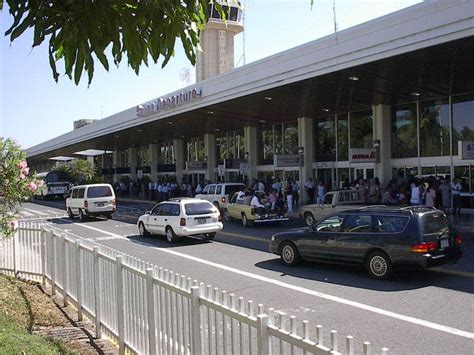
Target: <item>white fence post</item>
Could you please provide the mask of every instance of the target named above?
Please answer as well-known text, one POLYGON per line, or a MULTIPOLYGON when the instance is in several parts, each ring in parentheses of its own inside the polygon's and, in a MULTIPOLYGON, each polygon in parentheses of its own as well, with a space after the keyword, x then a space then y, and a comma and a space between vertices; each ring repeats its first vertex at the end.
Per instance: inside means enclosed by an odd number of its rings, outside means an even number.
POLYGON ((47 236, 47 232, 44 226, 41 230, 41 237, 40 241, 41 245, 40 251, 41 255, 41 280, 42 286, 45 286, 46 282, 46 245, 47 239, 46 241, 47 236))
POLYGON ((80 254, 80 249, 81 241, 80 239, 76 239, 75 244, 75 257, 76 279, 76 289, 77 289, 76 293, 77 303, 78 317, 78 321, 82 321, 82 288, 81 290, 82 282, 82 271, 81 273, 82 269, 80 254))
POLYGON ((147 303, 148 325, 149 350, 149 353, 152 355, 156 354, 156 340, 155 317, 154 291, 153 271, 152 267, 146 269, 147 276, 146 281, 147 303))
POLYGON ((18 234, 18 230, 16 231, 15 231, 12 237, 13 249, 13 263, 14 277, 17 277, 17 271, 16 254, 16 238, 18 234))
POLYGON ((202 350, 201 343, 201 326, 200 303, 200 286, 192 286, 191 289, 191 314, 192 336, 192 349, 191 354, 201 354, 202 350))
POLYGON ((257 316, 257 354, 260 355, 265 355, 269 354, 269 343, 268 326, 269 318, 268 320, 268 315, 264 314, 262 314, 257 316))
POLYGON ((61 265, 64 265, 63 270, 63 278, 62 282, 63 290, 63 305, 65 308, 68 304, 67 297, 68 297, 67 293, 68 275, 69 267, 68 262, 66 240, 66 234, 63 234, 60 239, 60 240, 62 244, 62 261, 61 265))
POLYGON ((99 262, 99 247, 94 245, 93 250, 93 269, 94 287, 93 292, 94 290, 95 321, 96 333, 96 338, 100 339, 102 337, 101 320, 101 282, 99 262))
POLYGON ((118 329, 117 331, 119 339, 119 354, 125 354, 125 345, 124 332, 125 328, 124 317, 123 291, 123 283, 122 272, 123 268, 122 261, 122 255, 117 255, 116 258, 116 281, 117 291, 116 289, 117 301, 116 303, 117 307, 117 319, 118 329))
POLYGON ((52 295, 56 295, 56 271, 55 273, 56 265, 56 247, 55 249, 56 242, 55 244, 56 234, 52 231, 50 231, 51 249, 51 269, 52 289, 52 295))

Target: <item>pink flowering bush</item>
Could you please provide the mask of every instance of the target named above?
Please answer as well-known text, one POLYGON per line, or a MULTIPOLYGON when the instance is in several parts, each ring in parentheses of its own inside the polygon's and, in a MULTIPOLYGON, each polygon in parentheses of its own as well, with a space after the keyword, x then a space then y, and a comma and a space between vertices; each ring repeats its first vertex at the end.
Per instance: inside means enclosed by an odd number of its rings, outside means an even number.
POLYGON ((27 164, 26 155, 15 141, 10 138, 5 139, 0 136, 0 237, 10 236, 18 227, 18 222, 15 216, 17 205, 31 197, 37 189, 42 183, 33 179, 30 175, 30 169, 27 164))

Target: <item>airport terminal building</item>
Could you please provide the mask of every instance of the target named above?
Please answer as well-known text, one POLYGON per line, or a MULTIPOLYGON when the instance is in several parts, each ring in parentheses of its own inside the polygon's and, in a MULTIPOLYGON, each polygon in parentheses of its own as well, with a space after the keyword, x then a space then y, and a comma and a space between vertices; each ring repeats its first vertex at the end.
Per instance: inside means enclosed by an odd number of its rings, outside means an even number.
POLYGON ((209 31, 201 39, 208 57, 198 59, 196 84, 136 106, 27 149, 29 164, 38 171, 47 170, 58 156, 77 157, 91 149, 100 151, 93 159, 107 181, 118 181, 123 175, 135 180, 147 174, 154 181, 172 176, 194 183, 203 179, 234 181, 279 177, 283 180, 290 178, 303 182, 311 177, 324 181, 329 188, 339 188, 358 178, 370 179, 377 176, 384 185, 391 177, 428 176, 456 176, 462 179, 464 196, 474 196, 474 0, 429 1, 419 4, 271 56, 238 68, 233 68, 233 56, 227 54, 233 47, 233 35, 242 30, 239 13, 231 18, 225 30, 210 19, 209 31))

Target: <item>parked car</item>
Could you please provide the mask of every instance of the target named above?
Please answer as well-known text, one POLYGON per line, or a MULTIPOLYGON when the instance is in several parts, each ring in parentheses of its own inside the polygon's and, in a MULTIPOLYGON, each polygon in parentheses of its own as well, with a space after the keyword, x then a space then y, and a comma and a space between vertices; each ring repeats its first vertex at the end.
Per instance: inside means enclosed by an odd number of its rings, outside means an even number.
POLYGON ((232 196, 235 192, 240 191, 246 186, 242 183, 235 183, 229 182, 227 183, 208 184, 203 190, 202 193, 195 196, 196 198, 200 198, 208 201, 213 204, 220 210, 226 206, 232 196))
POLYGON ((77 214, 81 221, 90 216, 104 216, 111 219, 113 213, 116 211, 116 201, 114 191, 110 184, 90 184, 88 185, 83 185, 75 186, 69 190, 68 196, 66 200, 66 208, 69 218, 74 218, 77 214))
POLYGON ((148 211, 138 219, 137 224, 140 235, 144 236, 150 234, 165 235, 169 243, 173 243, 177 241, 182 237, 203 235, 205 239, 212 240, 215 236, 216 232, 222 231, 223 225, 220 219, 220 213, 215 206, 205 200, 194 198, 174 198, 157 204, 151 211, 148 211))
MULTIPOLYGON (((246 196, 240 199, 237 199, 237 194, 234 194, 230 201, 224 209, 224 217, 227 222, 233 219, 240 220, 245 228, 246 227, 251 226, 255 223, 272 223, 286 221, 290 220, 285 212, 278 212, 274 210, 268 210, 268 213, 264 214, 257 214, 254 208, 249 205, 253 196, 246 196)), ((264 199, 265 194, 262 192, 261 200, 264 199)))
POLYGON ((457 261, 462 256, 461 239, 448 225, 448 221, 444 212, 432 208, 420 207, 371 207, 342 211, 338 213, 332 214, 313 226, 308 228, 279 233, 272 236, 269 246, 271 252, 280 255, 283 263, 287 265, 293 265, 302 260, 324 261, 363 264, 372 278, 385 279, 390 277, 394 267, 412 267, 427 268, 457 261))
POLYGON ((326 193, 323 198, 323 203, 321 206, 317 204, 312 204, 301 207, 300 212, 300 217, 304 218, 305 222, 308 226, 312 226, 315 222, 319 221, 329 215, 329 214, 355 208, 362 207, 366 205, 361 191, 357 190, 337 190, 326 193))

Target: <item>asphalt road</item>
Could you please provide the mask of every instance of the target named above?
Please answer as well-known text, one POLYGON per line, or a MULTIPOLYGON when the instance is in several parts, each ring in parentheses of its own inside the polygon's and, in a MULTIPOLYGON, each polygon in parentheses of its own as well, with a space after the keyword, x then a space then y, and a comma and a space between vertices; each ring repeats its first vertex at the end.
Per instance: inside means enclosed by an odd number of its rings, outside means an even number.
MULTIPOLYGON (((391 354, 472 354, 474 350, 474 260, 472 251, 474 247, 474 234, 464 235, 465 254, 460 263, 429 270, 399 270, 392 281, 378 281, 369 279, 364 269, 358 267, 315 263, 305 263, 296 267, 287 267, 280 263, 278 256, 271 254, 267 251, 268 241, 273 233, 292 227, 302 227, 301 221, 295 220, 288 225, 245 228, 234 222, 226 222, 224 230, 211 242, 194 239, 187 239, 175 245, 169 245, 163 237, 140 237, 135 226, 136 217, 151 207, 145 203, 128 203, 122 202, 113 220, 96 219, 81 223, 63 218, 48 219, 48 222, 59 228, 108 246, 234 294, 297 317, 298 320, 309 319, 313 334, 315 325, 324 325, 325 345, 329 345, 329 330, 336 329, 339 333, 339 350, 344 350, 345 335, 354 335, 357 353, 361 353, 363 341, 370 341, 376 354, 383 347, 388 347, 391 354)), ((50 201, 39 204, 25 203, 20 209, 24 217, 32 218, 64 213, 63 203, 50 201)))

